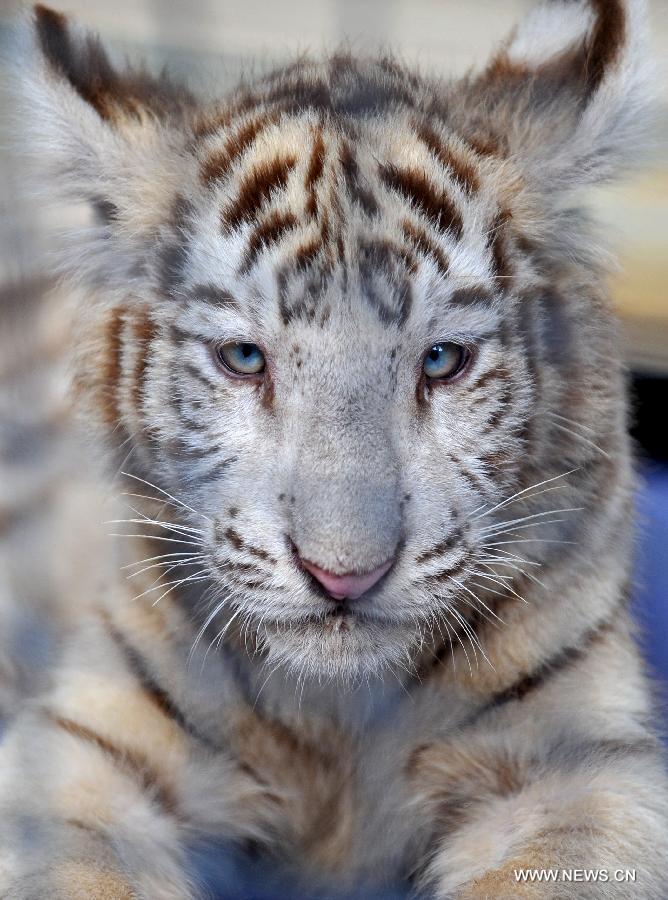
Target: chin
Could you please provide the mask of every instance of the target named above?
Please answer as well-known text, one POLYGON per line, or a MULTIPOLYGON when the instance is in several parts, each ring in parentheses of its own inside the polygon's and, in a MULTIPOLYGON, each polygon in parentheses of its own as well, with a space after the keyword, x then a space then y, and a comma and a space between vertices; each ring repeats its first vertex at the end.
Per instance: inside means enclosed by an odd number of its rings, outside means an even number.
POLYGON ((390 623, 364 621, 354 615, 339 615, 302 622, 272 622, 263 626, 262 643, 269 667, 282 666, 290 673, 302 678, 314 678, 321 681, 336 680, 354 685, 395 667, 408 668, 411 660, 411 652, 416 642, 416 635, 410 628, 390 623))

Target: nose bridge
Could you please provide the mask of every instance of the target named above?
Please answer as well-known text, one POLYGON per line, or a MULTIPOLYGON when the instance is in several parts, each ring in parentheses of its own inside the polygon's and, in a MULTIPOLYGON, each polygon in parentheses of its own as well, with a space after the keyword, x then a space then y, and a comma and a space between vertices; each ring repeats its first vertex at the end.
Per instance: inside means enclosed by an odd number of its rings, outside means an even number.
POLYGON ((296 467, 293 473, 293 539, 302 557, 331 572, 368 572, 380 566, 394 555, 400 534, 399 469, 385 411, 376 407, 366 409, 360 397, 345 398, 329 396, 329 402, 324 398, 300 423, 296 467))

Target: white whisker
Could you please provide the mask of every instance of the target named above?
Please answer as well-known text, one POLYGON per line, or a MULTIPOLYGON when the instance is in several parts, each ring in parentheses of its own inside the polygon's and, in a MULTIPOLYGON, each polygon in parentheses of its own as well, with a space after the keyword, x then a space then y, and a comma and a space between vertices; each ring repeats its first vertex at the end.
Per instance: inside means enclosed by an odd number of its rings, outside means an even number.
MULTIPOLYGON (((578 466, 564 473, 539 482, 517 492, 510 497, 498 503, 490 509, 484 511, 473 518, 478 519, 489 515, 499 509, 518 501, 520 498, 524 498, 526 494, 534 489, 566 477, 578 471, 578 466)), ((539 494, 530 494, 531 498, 539 494)))
POLYGON ((147 558, 121 566, 121 571, 137 566, 140 566, 145 563, 150 563, 156 560, 161 560, 179 557, 190 557, 193 555, 193 551, 175 551, 170 553, 162 554, 147 558))
POLYGON ((484 545, 485 548, 502 546, 505 545, 510 545, 522 543, 548 543, 567 544, 572 545, 577 542, 554 539, 526 538, 513 540, 497 542, 484 545))
POLYGON ((164 568, 165 570, 160 576, 165 576, 175 569, 182 566, 189 566, 201 564, 204 558, 201 554, 193 557, 181 560, 158 562, 143 568, 136 572, 132 573, 127 576, 128 580, 136 577, 148 571, 158 568, 164 568))
POLYGON ((154 484, 133 474, 123 470, 120 474, 138 481, 149 487, 154 489, 182 507, 188 510, 194 514, 202 517, 207 521, 211 522, 211 519, 166 491, 154 484))
POLYGON ((496 523, 486 526, 481 529, 481 534, 486 534, 501 527, 513 525, 555 514, 584 511, 585 507, 579 507, 575 508, 559 508, 547 510, 530 515, 519 517, 514 519, 496 523))
POLYGON ((193 546, 196 547, 201 547, 201 542, 191 541, 178 539, 155 535, 150 535, 138 533, 110 533, 110 537, 135 538, 141 538, 145 540, 155 540, 163 542, 170 542, 193 546))
POLYGON ((108 520, 102 523, 106 525, 113 524, 146 524, 164 528, 164 529, 172 531, 185 537, 195 537, 202 532, 196 529, 191 529, 186 526, 177 525, 159 520, 155 520, 144 517, 139 518, 117 519, 108 520))
POLYGON ((597 444, 589 438, 576 432, 562 424, 552 421, 552 427, 556 428, 570 435, 590 447, 594 449, 605 457, 610 459, 610 454, 604 450, 597 444))

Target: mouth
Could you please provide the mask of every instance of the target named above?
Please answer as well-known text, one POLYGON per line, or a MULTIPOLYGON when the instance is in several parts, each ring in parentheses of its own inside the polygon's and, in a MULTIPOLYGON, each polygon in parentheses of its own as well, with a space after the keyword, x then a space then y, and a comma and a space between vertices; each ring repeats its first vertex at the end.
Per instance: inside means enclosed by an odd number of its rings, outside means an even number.
POLYGON ((344 633, 348 631, 356 625, 355 618, 357 616, 344 606, 340 605, 327 612, 321 621, 320 626, 324 634, 331 633, 344 633))
POLYGON ((340 603, 320 615, 312 614, 288 623, 264 622, 264 644, 268 665, 281 664, 289 671, 321 678, 353 682, 375 675, 393 664, 404 665, 412 642, 410 630, 386 619, 361 613, 356 607, 354 611, 340 603))

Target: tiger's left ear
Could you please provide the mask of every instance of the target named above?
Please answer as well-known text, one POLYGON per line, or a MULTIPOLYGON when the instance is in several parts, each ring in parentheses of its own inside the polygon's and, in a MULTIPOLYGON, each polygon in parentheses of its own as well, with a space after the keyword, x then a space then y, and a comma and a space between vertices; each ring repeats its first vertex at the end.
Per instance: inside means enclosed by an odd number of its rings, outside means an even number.
POLYGON ((479 76, 465 79, 460 86, 464 109, 462 125, 481 146, 491 148, 515 161, 529 184, 540 184, 541 192, 558 191, 607 179, 620 169, 635 162, 641 154, 653 105, 653 66, 648 62, 646 10, 644 0, 545 0, 528 15, 479 76))

